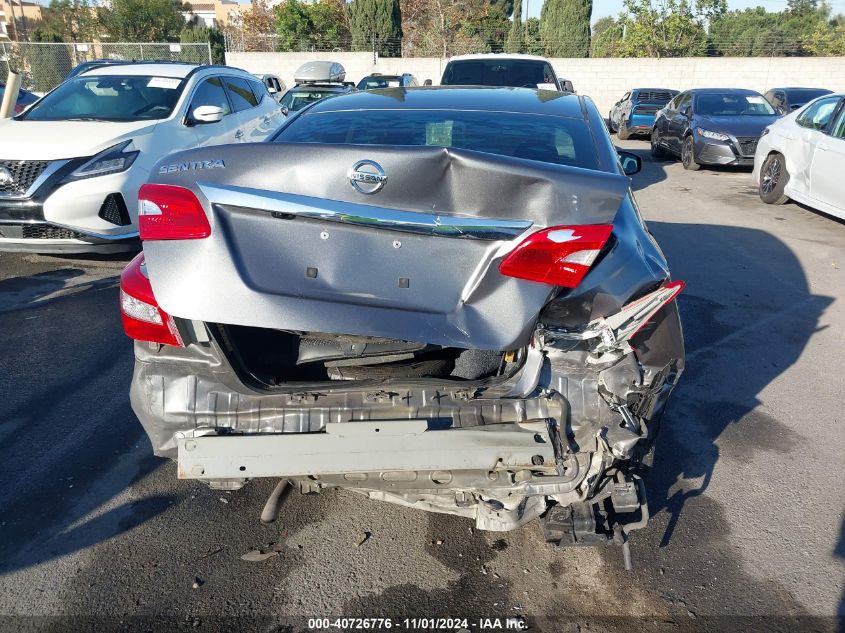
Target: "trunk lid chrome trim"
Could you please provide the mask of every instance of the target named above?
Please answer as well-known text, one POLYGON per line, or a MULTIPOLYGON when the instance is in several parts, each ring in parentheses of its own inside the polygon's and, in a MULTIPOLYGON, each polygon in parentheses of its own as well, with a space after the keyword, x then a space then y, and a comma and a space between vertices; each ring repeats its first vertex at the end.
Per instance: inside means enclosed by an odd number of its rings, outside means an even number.
POLYGON ((462 216, 406 211, 356 203, 338 201, 253 188, 197 182, 198 187, 211 204, 249 208, 288 216, 378 228, 388 230, 455 238, 474 239, 493 241, 514 239, 533 226, 533 222, 526 220, 496 219, 473 216, 462 216))

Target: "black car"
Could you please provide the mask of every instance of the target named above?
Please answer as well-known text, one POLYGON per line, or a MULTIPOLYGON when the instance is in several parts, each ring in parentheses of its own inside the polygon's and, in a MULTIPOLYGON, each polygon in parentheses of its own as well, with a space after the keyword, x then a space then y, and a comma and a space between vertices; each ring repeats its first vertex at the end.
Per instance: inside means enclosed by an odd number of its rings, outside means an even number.
POLYGON ((573 93, 574 89, 571 82, 558 77, 549 61, 543 57, 520 54, 472 54, 449 58, 440 83, 444 86, 477 86, 522 87, 551 90, 573 93))
POLYGON ((625 543, 628 532, 644 526, 648 516, 643 481, 665 403, 684 366, 683 340, 675 297, 684 285, 671 279, 666 259, 636 210, 628 176, 640 168, 637 156, 615 150, 600 114, 590 99, 541 89, 439 88, 364 90, 304 106, 269 142, 198 148, 164 158, 141 190, 139 228, 145 251, 122 273, 123 327, 136 342, 131 402, 158 455, 178 460, 179 476, 234 490, 259 476, 284 479, 303 492, 347 487, 374 499, 471 518, 479 529, 510 530, 545 515, 546 539, 559 544, 625 543), (205 164, 213 159, 226 166, 197 174, 167 167, 171 164, 205 164))
POLYGON ((764 94, 766 98, 774 107, 779 114, 786 114, 803 106, 818 97, 833 93, 829 89, 794 87, 788 88, 772 88, 764 94))
POLYGON ((297 70, 294 77, 295 85, 286 92, 279 103, 285 115, 297 111, 314 102, 333 96, 356 91, 354 83, 345 81, 345 70, 341 64, 328 61, 313 61, 302 65, 297 70))
POLYGON ((678 95, 658 113, 651 134, 651 152, 654 157, 661 158, 669 154, 680 156, 685 169, 697 170, 703 165, 733 165, 752 166, 758 141, 764 130, 779 117, 771 104, 759 93, 751 90, 725 88, 690 89, 678 95))
POLYGON ((357 85, 357 90, 364 90, 379 89, 393 87, 415 87, 420 85, 417 80, 411 73, 404 73, 400 75, 385 75, 374 73, 361 79, 357 85))
MULTIPOLYGON (((35 94, 22 89, 19 89, 15 107, 15 113, 19 114, 30 105, 36 102, 40 97, 35 94)), ((0 101, 1 103, 5 93, 5 83, 0 80, 0 101)))

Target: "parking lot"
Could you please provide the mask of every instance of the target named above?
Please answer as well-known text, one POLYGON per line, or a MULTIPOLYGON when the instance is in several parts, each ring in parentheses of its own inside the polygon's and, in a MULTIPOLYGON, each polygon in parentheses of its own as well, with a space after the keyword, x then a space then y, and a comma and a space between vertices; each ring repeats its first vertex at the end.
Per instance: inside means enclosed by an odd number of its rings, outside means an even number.
POLYGON ((258 481, 231 495, 176 478, 175 464, 156 459, 128 403, 133 344, 122 333, 117 303, 117 276, 129 256, 72 258, 0 253, 0 604, 0 613, 22 616, 0 621, 0 627, 17 628, 23 623, 61 628, 70 621, 37 616, 87 616, 93 628, 108 622, 129 628, 175 625, 211 631, 233 616, 253 618, 264 628, 306 628, 308 616, 526 618, 533 630, 631 628, 630 616, 643 628, 755 626, 769 630, 836 630, 845 612, 845 488, 842 377, 845 322, 845 224, 796 205, 763 206, 747 171, 726 169, 685 172, 679 162, 650 160, 645 141, 618 142, 644 156, 644 171, 632 179, 641 211, 668 257, 674 277, 688 283, 680 301, 687 348, 687 369, 669 407, 648 489, 652 522, 632 537, 633 572, 625 573, 618 548, 555 549, 543 542, 540 522, 510 533, 475 532, 469 520, 409 510, 344 492, 290 497, 277 524, 261 525, 258 514, 275 481, 258 481), (241 560, 242 555, 257 548, 273 555, 261 562, 241 560))

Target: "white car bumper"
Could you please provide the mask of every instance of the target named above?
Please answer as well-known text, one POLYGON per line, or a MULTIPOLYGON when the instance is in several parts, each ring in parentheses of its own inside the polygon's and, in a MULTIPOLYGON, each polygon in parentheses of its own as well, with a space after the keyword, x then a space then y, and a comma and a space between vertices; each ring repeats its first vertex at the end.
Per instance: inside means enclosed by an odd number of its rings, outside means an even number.
POLYGON ((125 172, 71 181, 62 180, 75 165, 75 161, 69 161, 50 177, 27 192, 28 198, 0 197, 0 251, 25 251, 51 253, 100 252, 116 252, 134 247, 133 238, 137 238, 137 191, 150 172, 137 163, 125 172))

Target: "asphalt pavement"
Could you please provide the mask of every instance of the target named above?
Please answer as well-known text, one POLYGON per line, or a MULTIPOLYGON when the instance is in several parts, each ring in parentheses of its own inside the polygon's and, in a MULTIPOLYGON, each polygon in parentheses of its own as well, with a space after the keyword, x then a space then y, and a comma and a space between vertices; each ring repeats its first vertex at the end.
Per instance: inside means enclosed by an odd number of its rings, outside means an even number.
POLYGON ((653 521, 632 537, 633 571, 625 573, 618 548, 555 549, 543 542, 539 521, 511 533, 478 532, 467 519, 425 513, 378 502, 345 491, 290 497, 277 524, 261 525, 258 515, 275 482, 257 481, 234 493, 214 491, 192 481, 177 481, 175 465, 155 457, 127 402, 133 357, 131 343, 122 333, 117 304, 117 277, 128 256, 70 258, 0 253, 0 630, 308 630, 308 618, 392 618, 393 629, 434 629, 416 618, 452 617, 452 629, 484 630, 507 630, 506 618, 522 618, 532 630, 845 630, 845 416, 842 409, 845 348, 845 223, 793 204, 777 207, 761 204, 747 170, 722 169, 688 173, 676 161, 651 161, 644 141, 618 142, 642 154, 646 165, 632 181, 642 214, 668 256, 674 277, 688 283, 680 300, 687 350, 687 369, 669 406, 648 488, 653 521), (260 563, 240 558, 253 549, 270 554, 260 563))

